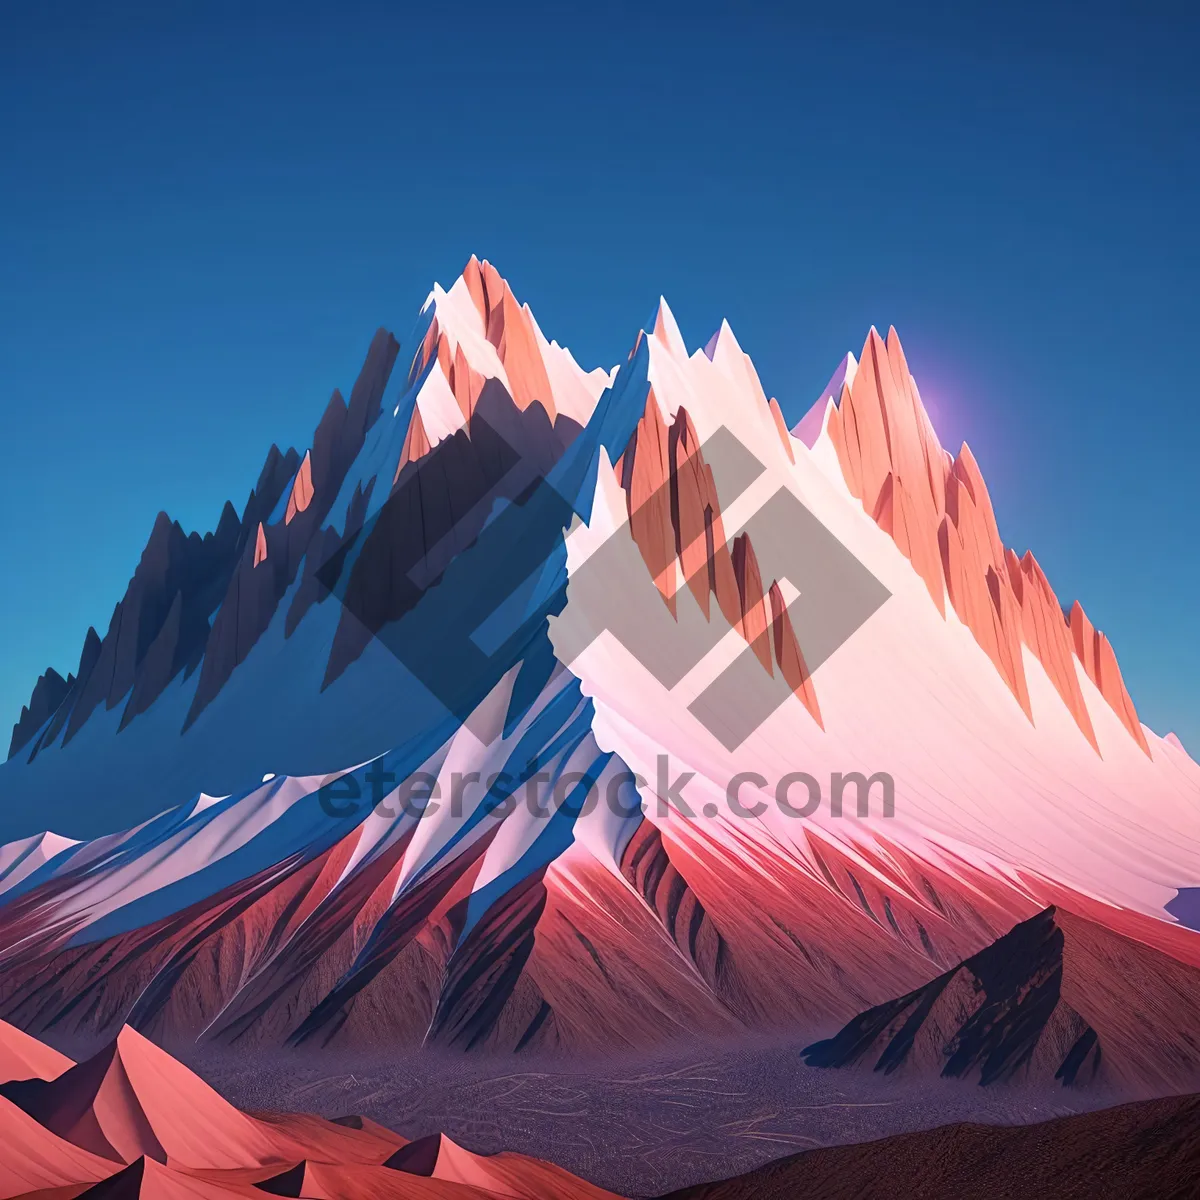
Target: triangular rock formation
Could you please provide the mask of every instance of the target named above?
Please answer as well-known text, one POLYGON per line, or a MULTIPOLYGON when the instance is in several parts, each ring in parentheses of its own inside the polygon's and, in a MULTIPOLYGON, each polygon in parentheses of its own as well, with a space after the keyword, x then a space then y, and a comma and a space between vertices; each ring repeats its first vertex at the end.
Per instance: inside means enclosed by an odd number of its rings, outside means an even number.
POLYGON ((832 1038, 809 1046, 803 1054, 810 1065, 835 1067, 866 1063, 883 1072, 932 1073, 989 1084, 1021 1078, 1081 1087, 1100 1078, 1136 1093, 1156 1094, 1166 1077, 1200 1079, 1200 1050, 1189 1033, 1200 1019, 1200 971, 1069 913, 1049 907, 922 988, 860 1014, 832 1038), (1119 999, 1123 986, 1137 978, 1138 1008, 1132 1012, 1119 999))
POLYGON ((833 445, 847 487, 881 528, 890 535, 924 581, 934 604, 944 613, 945 597, 988 655, 1026 715, 1033 719, 1021 648, 1026 646, 1040 661, 1085 738, 1099 749, 1073 663, 1063 654, 1068 645, 1142 751, 1151 754, 1107 638, 1095 631, 1077 603, 1067 623, 1046 577, 1030 553, 1021 560, 1003 546, 985 482, 970 448, 964 444, 956 459, 943 450, 922 403, 894 327, 885 342, 872 327, 857 365, 849 355, 817 403, 792 432, 810 447, 824 434, 833 445))

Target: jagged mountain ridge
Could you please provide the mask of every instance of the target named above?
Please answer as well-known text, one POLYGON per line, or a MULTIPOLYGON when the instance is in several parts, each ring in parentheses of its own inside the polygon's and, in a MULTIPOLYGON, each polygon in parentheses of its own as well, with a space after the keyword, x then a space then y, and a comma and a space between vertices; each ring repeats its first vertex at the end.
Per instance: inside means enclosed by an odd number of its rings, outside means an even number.
MULTIPOLYGON (((202 582, 221 599, 194 630, 187 654, 169 652, 178 639, 169 617, 174 581, 140 567, 105 639, 89 634, 79 671, 68 689, 47 676, 14 731, 12 759, 41 762, 31 776, 61 795, 101 756, 124 781, 121 809, 134 821, 162 808, 158 782, 169 776, 181 792, 233 790, 273 769, 321 770, 331 761, 365 757, 389 745, 396 720, 420 702, 387 652, 376 646, 358 680, 333 688, 349 662, 361 658, 365 635, 352 622, 320 608, 329 588, 316 575, 381 507, 417 458, 423 460, 425 491, 461 484, 473 469, 473 426, 499 426, 521 452, 547 466, 570 443, 610 380, 607 371, 582 372, 566 350, 547 340, 490 264, 474 262, 454 289, 433 291, 414 334, 414 356, 392 377, 398 346, 389 333, 378 330, 348 404, 335 391, 304 455, 273 453, 254 497, 247 507, 221 571, 202 582), (284 722, 268 736, 242 719, 242 706, 275 707, 274 696, 307 692, 304 731, 284 722), (105 664, 115 658, 123 612, 142 609, 143 575, 149 577, 157 602, 140 638, 121 642, 122 673, 113 680, 105 664), (387 691, 397 696, 396 707, 349 726, 343 714, 387 691), (272 663, 249 681, 239 665, 255 650, 272 663), (542 402, 531 403, 529 387, 555 389, 552 420, 542 402), (229 683, 257 693, 254 701, 228 697, 229 683), (77 739, 83 726, 103 747, 80 749, 77 739), (99 677, 94 672, 103 647, 107 656, 99 677), (394 401, 380 403, 390 385, 394 401), (40 757, 49 745, 61 753, 40 757)), ((450 512, 415 514, 417 539, 441 536, 450 512)), ((77 811, 75 832, 101 832, 111 827, 77 811)), ((220 531, 231 532, 236 516, 227 510, 220 531)), ((0 793, 6 794, 11 771, 0 774, 0 793)))
POLYGON ((159 514, 139 564, 103 638, 89 628, 77 670, 67 684, 53 671, 43 675, 13 731, 9 757, 30 746, 29 760, 59 739, 66 745, 101 703, 111 710, 125 700, 119 730, 147 709, 181 671, 187 676, 199 668, 199 681, 187 720, 193 720, 245 656, 269 620, 312 541, 332 554, 337 544, 320 524, 371 426, 380 414, 380 401, 400 345, 382 328, 375 336, 348 405, 335 389, 303 461, 293 448, 282 453, 274 444, 239 518, 228 502, 213 534, 187 534, 163 512, 159 514), (267 526, 281 543, 269 571, 255 573, 268 557, 267 526), (287 492, 282 532, 273 516, 287 492), (315 449, 318 464, 315 485, 312 462, 315 449))
POLYGON ((895 337, 868 336, 869 375, 845 362, 839 400, 793 437, 727 325, 690 355, 664 301, 618 371, 585 373, 542 333, 489 264, 474 263, 448 292, 435 287, 413 340, 414 352, 332 492, 315 440, 239 554, 237 594, 217 611, 226 647, 118 730, 97 711, 71 740, 0 767, 6 796, 99 794, 111 814, 80 843, 27 836, 0 855, 0 1010, 26 1027, 105 1031, 126 1020, 157 1037, 316 1045, 380 1038, 477 1050, 656 1044, 671 1037, 770 1028, 826 1033, 862 1010, 923 985, 1052 903, 1188 963, 1197 961, 1196 934, 1168 921, 1166 904, 1200 877, 1195 821, 1200 771, 1179 746, 1127 721, 1091 636, 1063 648, 1070 628, 1036 572, 1013 577, 970 451, 952 459, 939 447, 895 337), (809 611, 791 595, 776 530, 746 519, 784 488, 877 578, 891 598, 818 668, 809 611), (750 764, 770 786, 801 765, 815 774, 890 769, 898 786, 894 819, 841 820, 823 808, 802 822, 771 809, 750 821, 726 811, 727 783, 750 764), (600 547, 616 549, 605 582, 632 605, 648 595, 665 644, 677 629, 711 631, 712 661, 666 687, 613 636, 576 636, 591 621, 581 568, 600 547), (461 798, 461 812, 325 811, 319 789, 335 780, 364 797, 377 767, 401 786, 423 771, 448 795, 465 769, 486 782, 461 798), (691 706, 718 668, 748 655, 739 697, 770 696, 769 717, 733 753, 697 720, 691 706), (724 426, 763 468, 739 493, 709 441, 724 426), (623 812, 571 807, 588 786, 614 786, 633 771, 642 779, 623 812), (658 775, 662 753, 693 777, 689 817, 658 775), (456 690, 439 710, 419 676, 446 666, 456 690), (460 632, 487 626, 490 653, 466 655, 460 632), (416 560, 435 586, 414 590, 394 563, 416 560), (318 572, 333 559, 340 604, 324 599, 318 572), (518 586, 496 607, 488 588, 507 572, 518 586), (196 792, 211 775, 232 783, 229 796, 196 792), (486 440, 498 431, 515 456, 509 463, 486 440), (133 780, 121 768, 136 753, 149 765, 133 780), (551 549, 522 563, 523 543, 551 549))
POLYGON ((890 535, 926 583, 934 603, 943 611, 945 596, 985 650, 1027 714, 1032 717, 1020 646, 1025 645, 1036 655, 1086 738, 1100 752, 1071 658, 1072 653, 1146 755, 1149 749, 1109 640, 1091 624, 1078 600, 1065 611, 1031 550, 1021 558, 1002 544, 989 492, 971 450, 965 443, 956 458, 942 448, 922 405, 894 327, 885 342, 873 328, 864 346, 861 363, 849 354, 812 410, 792 431, 813 447, 820 435, 834 447, 846 483, 876 522, 890 535))
MULTIPOLYGON (((361 523, 374 476, 351 497, 342 532, 320 525, 375 420, 399 349, 395 337, 381 329, 375 335, 347 407, 336 388, 302 461, 296 451, 272 448, 239 518, 228 502, 213 534, 188 534, 160 512, 139 565, 103 639, 89 628, 77 670, 65 680, 51 667, 41 676, 13 731, 9 757, 31 743, 30 757, 60 737, 65 745, 102 701, 111 709, 126 700, 119 729, 149 707, 175 675, 201 667, 201 678, 187 718, 190 724, 248 652, 303 562, 308 586, 293 603, 287 626, 292 631, 318 590, 314 572, 361 523), (285 490, 283 560, 266 589, 255 569, 270 560, 285 490)), ((1096 741, 1070 660, 1072 652, 1143 750, 1149 752, 1110 643, 1091 623, 1078 600, 1063 608, 1031 551, 1020 559, 1001 542, 987 487, 968 446, 954 459, 941 447, 921 403, 894 328, 885 342, 872 329, 860 362, 848 354, 818 402, 791 432, 812 444, 822 435, 833 445, 850 490, 914 563, 940 609, 945 593, 1028 712, 1022 665, 1015 647, 1023 641, 1040 659, 1086 737, 1096 741)), ((467 428, 488 378, 510 388, 518 411, 536 405, 557 427, 558 415, 547 369, 534 338, 532 318, 490 264, 471 259, 462 278, 500 363, 500 377, 483 374, 432 316, 407 375, 410 387, 434 359, 458 409, 450 416, 438 410, 446 399, 427 387, 414 407, 393 481, 451 430, 467 428)), ((556 375, 574 385, 565 411, 586 419, 594 400, 566 352, 559 351, 556 375)), ((668 441, 660 419, 634 432, 623 482, 634 508, 640 483, 630 478, 638 434, 668 441)), ((754 606, 757 565, 751 556, 749 608, 754 606)), ((772 397, 770 412, 783 433, 782 415, 772 397)), ((656 332, 664 338, 664 317, 657 315, 656 332)), ((688 432, 671 430, 672 446, 688 432)), ((656 552, 640 541, 649 562, 656 552)))

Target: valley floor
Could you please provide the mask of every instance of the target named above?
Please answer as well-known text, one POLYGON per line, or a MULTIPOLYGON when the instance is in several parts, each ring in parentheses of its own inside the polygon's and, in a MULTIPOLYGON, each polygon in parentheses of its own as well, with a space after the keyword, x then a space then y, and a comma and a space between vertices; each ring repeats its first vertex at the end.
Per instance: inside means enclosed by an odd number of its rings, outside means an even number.
POLYGON ((799 1045, 762 1044, 736 1048, 700 1044, 665 1051, 654 1059, 641 1055, 586 1062, 520 1057, 471 1057, 369 1051, 254 1051, 252 1056, 210 1046, 173 1052, 235 1104, 246 1109, 304 1110, 327 1116, 362 1114, 411 1138, 440 1130, 472 1150, 484 1153, 507 1149, 547 1159, 607 1189, 627 1195, 652 1196, 698 1182, 735 1175, 801 1150, 868 1140, 959 1121, 1020 1125, 1117 1103, 1122 1098, 1101 1092, 1012 1086, 985 1088, 958 1082, 876 1077, 872 1072, 810 1068, 799 1059, 799 1045))

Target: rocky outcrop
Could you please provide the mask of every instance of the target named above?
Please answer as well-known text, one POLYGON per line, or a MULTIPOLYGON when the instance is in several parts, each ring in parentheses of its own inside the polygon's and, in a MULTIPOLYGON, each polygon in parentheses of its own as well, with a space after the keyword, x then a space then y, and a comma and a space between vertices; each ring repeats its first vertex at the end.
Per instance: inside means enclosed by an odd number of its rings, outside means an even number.
POLYGON ((1018 925, 998 940, 917 990, 863 1012, 832 1038, 809 1046, 803 1053, 811 1065, 834 1068, 869 1063, 876 1071, 937 1074, 989 1084, 1023 1078, 1080 1087, 1100 1081, 1134 1094, 1157 1094, 1167 1079, 1200 1081, 1200 1046, 1190 1032, 1200 1017, 1200 970, 1077 916, 1051 907, 1018 925), (1135 978, 1138 996, 1134 1009, 1119 997, 1135 978))
POLYGON ((1126 688, 1112 647, 1107 637, 1093 626, 1077 600, 1071 608, 1069 618, 1070 633, 1075 654, 1087 674, 1139 746, 1148 756, 1150 752, 1133 703, 1126 688))
MULTIPOLYGON (((227 504, 213 534, 188 534, 161 512, 124 598, 118 603, 105 638, 86 644, 75 689, 62 703, 63 722, 49 727, 34 752, 51 743, 61 731, 65 741, 72 739, 97 707, 111 709, 126 700, 120 728, 146 709, 177 674, 193 667, 203 655, 211 618, 244 536, 243 524, 227 504)), ((247 515, 253 517, 262 499, 273 504, 284 475, 294 463, 273 447, 247 506, 247 515)))
POLYGON ((1099 749, 1075 668, 1072 642, 1056 596, 1043 571, 1031 551, 1019 560, 1012 550, 1005 550, 1009 581, 1021 610, 1023 640, 1043 665, 1053 685, 1082 732, 1095 749, 1099 749))
MULTIPOLYGON (((336 587, 344 609, 327 662, 323 686, 331 684, 355 661, 373 637, 414 609, 458 554, 474 543, 495 503, 524 499, 533 483, 549 473, 579 428, 565 416, 553 424, 540 403, 521 409, 498 380, 489 379, 481 392, 468 422, 456 432, 410 458, 404 458, 389 497, 361 533, 358 554, 344 581, 336 558, 322 574, 322 583, 330 592, 336 587)), ((414 449, 411 440, 405 443, 405 456, 414 449)))
POLYGON ((123 706, 119 730, 148 709, 172 681, 200 669, 200 679, 188 721, 194 720, 260 636, 315 537, 322 551, 330 548, 321 523, 379 411, 383 392, 399 345, 385 330, 378 330, 347 405, 336 390, 302 460, 295 450, 272 447, 240 516, 227 502, 213 533, 187 533, 164 513, 158 515, 139 564, 103 638, 89 629, 76 675, 63 682, 57 674, 43 676, 14 731, 9 757, 28 747, 31 757, 60 739, 69 743, 97 709, 123 706), (286 506, 282 522, 270 520, 285 494, 286 506))
POLYGON ((791 444, 791 435, 786 425, 780 405, 775 397, 770 397, 768 403, 769 409, 779 437, 789 460, 794 463, 795 457, 791 444))
POLYGON ((90 629, 73 682, 60 698, 52 719, 32 747, 31 755, 60 738, 69 741, 99 706, 112 709, 125 700, 120 729, 148 708, 174 677, 194 669, 205 653, 213 610, 217 608, 248 534, 273 507, 297 461, 294 450, 283 455, 273 446, 240 520, 231 506, 226 503, 215 531, 204 535, 186 533, 164 513, 159 513, 138 567, 102 638, 90 629))
MULTIPOLYGON (((335 390, 304 459, 293 466, 284 520, 268 524, 260 520, 233 573, 213 622, 185 727, 189 726, 210 703, 265 632, 303 563, 308 586, 303 603, 292 609, 298 619, 322 594, 313 584, 318 570, 345 540, 322 526, 361 447, 367 431, 379 417, 384 390, 400 346, 393 337, 382 328, 374 337, 348 405, 335 390)), ((351 536, 349 518, 344 536, 351 536)))
POLYGON ((957 616, 969 628, 1028 717, 1032 712, 1021 648, 1028 647, 1040 662, 1085 737, 1099 753, 1095 732, 1067 650, 1073 645, 1074 653, 1139 746, 1149 755, 1149 749, 1108 640, 1094 631, 1077 604, 1067 623, 1047 578, 1030 553, 1022 560, 1003 546, 986 482, 968 445, 953 459, 940 445, 911 376, 898 335, 890 328, 885 342, 872 327, 855 370, 848 356, 813 410, 796 427, 795 434, 811 446, 825 427, 848 488, 880 527, 890 535, 924 581, 934 603, 943 614, 947 595, 957 616))
POLYGON ((876 1069, 889 1074, 899 1069, 932 1071, 947 1077, 972 1078, 985 1085, 1010 1078, 1035 1066, 1067 1084, 1090 1081, 1099 1067, 1100 1055, 1095 1033, 1061 998, 1063 932, 1055 925, 1053 909, 1047 909, 923 988, 860 1015, 832 1039, 806 1048, 805 1058, 812 1066, 846 1066, 866 1058, 876 1069))
POLYGON ((312 474, 312 452, 310 448, 305 454, 292 485, 284 520, 286 524, 290 524, 297 514, 305 511, 312 502, 314 494, 312 474))
POLYGON ((815 689, 777 581, 764 590, 751 538, 743 532, 729 544, 724 529, 716 482, 687 409, 680 407, 668 426, 652 387, 642 416, 614 469, 626 495, 630 532, 656 586, 674 617, 677 613, 676 589, 681 578, 708 621, 713 619, 712 599, 727 623, 742 634, 769 675, 778 668, 789 687, 820 726, 821 716, 815 689))
POLYGON ((514 403, 522 411, 534 403, 540 403, 553 423, 557 414, 550 382, 535 337, 532 316, 528 307, 517 302, 508 284, 486 259, 481 264, 473 255, 463 270, 463 278, 483 322, 487 339, 496 349, 505 369, 514 403))
POLYGON ((924 581, 939 612, 944 610, 944 588, 939 562, 937 537, 940 518, 945 509, 946 459, 913 385, 897 334, 889 329, 887 346, 872 327, 851 386, 843 383, 839 404, 829 415, 828 430, 849 488, 872 516, 878 512, 890 523, 893 537, 924 581))
MULTIPOLYGON (((769 610, 756 556, 748 535, 743 533, 734 538, 731 558, 738 595, 738 631, 754 651, 766 671, 771 672, 772 642, 770 634, 774 634, 774 592, 772 592, 772 605, 769 610)), ((776 653, 782 644, 781 638, 775 637, 776 653)))
POLYGON ((770 590, 771 625, 775 659, 783 678, 792 692, 801 702, 819 727, 824 727, 816 691, 808 668, 799 645, 784 598, 778 584, 772 583, 770 590))
POLYGON ((14 726, 9 751, 9 757, 13 756, 35 736, 45 722, 51 717, 70 691, 76 679, 72 673, 64 680, 56 670, 50 668, 37 679, 29 704, 23 707, 20 717, 14 726))

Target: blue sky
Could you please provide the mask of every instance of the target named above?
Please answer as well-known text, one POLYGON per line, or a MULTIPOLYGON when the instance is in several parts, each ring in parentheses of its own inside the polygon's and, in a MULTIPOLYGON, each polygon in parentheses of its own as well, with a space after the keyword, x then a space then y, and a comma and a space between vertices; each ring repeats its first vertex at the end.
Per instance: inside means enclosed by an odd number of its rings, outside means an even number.
POLYGON ((1196 455, 1200 425, 1194 355, 1200 251, 1200 91, 1192 59, 1200 24, 1185 6, 1051 5, 856 5, 852 12, 805 14, 787 6, 477 6, 192 4, 87 6, 81 4, 6 5, 0 52, 0 280, 0 546, 8 559, 0 587, 0 714, 13 720, 42 668, 74 669, 87 624, 104 629, 160 508, 190 527, 211 528, 226 497, 241 505, 271 441, 304 447, 333 386, 349 387, 374 328, 384 323, 404 339, 433 280, 449 284, 471 252, 492 258, 552 335, 588 366, 617 362, 663 291, 693 345, 727 317, 788 416, 800 416, 846 349, 858 350, 868 325, 896 324, 945 444, 969 440, 990 484, 1006 542, 1035 551, 1064 602, 1078 597, 1113 641, 1143 720, 1200 748, 1196 455))

